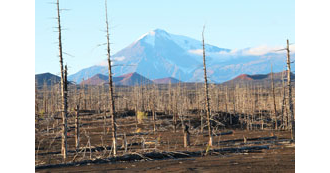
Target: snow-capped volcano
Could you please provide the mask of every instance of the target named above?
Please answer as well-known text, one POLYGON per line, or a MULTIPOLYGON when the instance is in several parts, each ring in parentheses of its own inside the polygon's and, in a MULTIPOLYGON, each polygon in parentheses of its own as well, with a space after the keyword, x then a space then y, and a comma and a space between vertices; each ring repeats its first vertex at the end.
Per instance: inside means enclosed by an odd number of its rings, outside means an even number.
MULTIPOLYGON (((160 41, 164 40, 164 39, 173 41, 178 46, 187 51, 201 50, 202 49, 202 45, 201 41, 184 36, 172 34, 170 34, 163 30, 159 29, 155 29, 155 30, 150 31, 147 33, 142 35, 138 40, 133 43, 134 44, 140 41, 141 41, 155 47, 156 41, 157 40, 158 45, 160 41)), ((206 43, 205 48, 207 52, 217 52, 224 51, 228 53, 229 49, 225 49, 214 46, 207 44, 206 43)))
MULTIPOLYGON (((203 77, 202 58, 202 42, 198 40, 184 36, 172 34, 160 29, 155 29, 144 34, 130 45, 111 56, 114 65, 113 70, 114 75, 117 76, 128 73, 136 72, 150 79, 173 77, 182 81, 202 81, 203 77)), ((257 49, 232 50, 206 44, 205 45, 208 75, 212 82, 221 82, 231 79, 239 74, 246 73, 250 74, 265 73, 270 72, 270 64, 273 63, 274 71, 283 71, 285 64, 285 55, 277 53, 271 53, 253 54, 257 49)), ((106 63, 100 63, 100 65, 93 66, 82 70, 75 74, 69 76, 69 79, 79 83, 83 78, 87 79, 98 73, 107 74, 107 68, 106 63)))

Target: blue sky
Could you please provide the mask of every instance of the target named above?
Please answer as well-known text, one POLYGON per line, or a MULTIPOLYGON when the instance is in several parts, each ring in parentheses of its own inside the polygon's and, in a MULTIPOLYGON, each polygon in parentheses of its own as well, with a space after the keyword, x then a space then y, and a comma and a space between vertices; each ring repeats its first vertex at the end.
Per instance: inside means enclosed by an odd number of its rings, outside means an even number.
MULTIPOLYGON (((158 28, 163 29, 170 33, 188 36, 196 39, 200 39, 203 24, 206 23, 205 38, 207 43, 223 48, 236 49, 265 45, 270 46, 284 46, 287 38, 293 43, 295 39, 295 5, 294 0, 278 0, 274 1, 256 0, 251 0, 247 1, 241 0, 205 0, 201 1, 193 0, 142 0, 138 1, 134 0, 108 0, 108 13, 110 22, 111 46, 112 55, 137 39, 143 34, 151 30, 158 28)), ((70 75, 84 68, 97 64, 106 58, 105 46, 97 46, 106 42, 105 31, 104 0, 60 0, 60 7, 69 10, 62 12, 61 19, 63 30, 63 51, 70 55, 64 54, 64 60, 68 65, 70 75)), ((56 6, 51 3, 57 0, 35 0, 35 73, 39 73, 50 72, 59 75, 59 64, 57 38, 56 28, 56 6)))

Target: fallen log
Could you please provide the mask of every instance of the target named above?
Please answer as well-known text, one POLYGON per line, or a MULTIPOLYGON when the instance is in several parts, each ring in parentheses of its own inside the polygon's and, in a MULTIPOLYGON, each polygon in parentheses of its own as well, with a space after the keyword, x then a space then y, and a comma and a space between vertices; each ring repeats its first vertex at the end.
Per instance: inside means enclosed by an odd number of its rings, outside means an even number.
MULTIPOLYGON (((267 137, 253 138, 246 138, 247 141, 251 141, 266 140, 273 140, 271 139, 276 140, 277 138, 277 136, 273 136, 271 137, 267 137)), ((245 140, 243 139, 236 139, 234 140, 230 140, 222 141, 218 142, 221 144, 222 143, 230 143, 241 142, 245 140)))
POLYGON ((256 150, 269 149, 269 145, 263 145, 261 146, 247 146, 236 148, 228 148, 216 149, 210 152, 246 152, 256 150))
POLYGON ((278 140, 269 140, 253 141, 249 141, 251 142, 247 141, 245 144, 244 142, 238 143, 222 143, 224 144, 217 143, 215 144, 222 146, 240 145, 253 145, 266 144, 270 144, 281 145, 281 143, 289 142, 292 140, 290 139, 280 139, 278 140))
MULTIPOLYGON (((67 153, 75 153, 79 152, 78 153, 83 151, 90 152, 97 152, 95 151, 99 152, 102 151, 106 149, 107 150, 111 150, 112 147, 110 146, 105 147, 103 146, 97 146, 99 147, 95 147, 89 148, 90 147, 85 148, 81 148, 74 150, 68 150, 67 153)), ((39 153, 36 155, 46 155, 57 154, 61 154, 61 151, 52 151, 54 152, 49 152, 39 153)), ((137 146, 142 145, 142 143, 138 143, 134 142, 134 143, 127 144, 127 146, 137 146)), ((125 148, 122 146, 117 146, 117 150, 122 150, 125 148)))
MULTIPOLYGON (((233 131, 226 131, 228 132, 223 132, 215 134, 214 135, 214 136, 218 136, 227 135, 233 134, 233 131)), ((204 136, 204 137, 209 135, 206 134, 202 136, 204 136)))
MULTIPOLYGON (((125 135, 128 136, 134 136, 147 135, 152 134, 154 133, 143 132, 139 132, 137 133, 130 133, 125 135)), ((124 136, 124 134, 117 134, 117 136, 124 136)))
MULTIPOLYGON (((104 150, 106 150, 104 149, 111 150, 111 148, 110 146, 106 147, 101 146, 99 147, 95 147, 90 149, 88 148, 82 148, 75 150, 69 150, 66 152, 70 153, 74 153, 82 151, 82 150, 86 150, 86 152, 94 152, 98 151, 99 152, 104 150)), ((225 141, 215 142, 215 145, 226 145, 229 143, 243 142, 245 140, 243 139, 236 139, 232 140, 229 140, 225 141)), ((247 138, 247 141, 256 141, 261 140, 261 141, 274 139, 275 141, 277 138, 277 136, 272 136, 270 137, 252 138, 247 138)), ((38 153, 37 155, 43 156, 41 155, 55 154, 59 154, 62 152, 58 151, 53 151, 55 152, 38 153)), ((142 143, 139 143, 135 142, 133 143, 127 144, 127 146, 135 146, 142 145, 142 143)), ((260 144, 267 143, 269 142, 249 142, 246 144, 260 144)), ((117 146, 117 150, 121 150, 124 149, 123 147, 119 146, 117 146)), ((245 143, 240 143, 237 145, 242 145, 245 143)), ((231 133, 229 132, 223 132, 226 133, 231 133)), ((60 138, 59 136, 58 138, 60 138)))
MULTIPOLYGON (((119 162, 128 162, 132 161, 149 160, 153 160, 174 159, 192 157, 196 157, 204 155, 206 153, 206 149, 202 151, 197 151, 193 152, 185 151, 160 152, 138 153, 124 154, 126 155, 112 157, 103 159, 87 160, 76 162, 72 162, 59 164, 39 165, 35 166, 35 169, 60 168, 58 167, 76 166, 90 164, 112 163, 119 162)), ((267 149, 269 149, 269 145, 264 145, 262 146, 248 146, 232 148, 212 149, 207 152, 210 154, 218 154, 216 155, 227 153, 231 153, 250 152, 262 150, 267 149)))

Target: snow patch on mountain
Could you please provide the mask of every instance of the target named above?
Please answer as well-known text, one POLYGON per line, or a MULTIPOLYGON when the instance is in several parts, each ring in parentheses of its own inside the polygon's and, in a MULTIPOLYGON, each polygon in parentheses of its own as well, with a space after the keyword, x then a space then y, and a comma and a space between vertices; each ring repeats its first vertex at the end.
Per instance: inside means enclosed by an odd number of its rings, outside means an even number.
MULTIPOLYGON (((202 42, 198 40, 184 36, 172 34, 160 29, 155 29, 144 34, 130 45, 111 56, 114 76, 117 76, 128 73, 136 72, 151 79, 171 77, 174 77, 183 81, 188 82, 203 81, 203 59, 202 42), (119 67, 115 65, 120 64, 119 67)), ((258 47, 241 49, 227 49, 205 44, 207 70, 210 81, 218 82, 227 81, 240 74, 247 73, 247 74, 270 73, 270 64, 273 64, 273 72, 285 70, 286 51, 274 51, 285 47, 281 46, 272 46, 263 45, 258 47)), ((103 61, 99 65, 84 69, 75 74, 69 76, 69 78, 79 82, 84 78, 90 77, 98 73, 107 74, 107 61, 103 61)), ((292 60, 294 60, 294 45, 290 46, 292 60)), ((294 72, 294 63, 292 67, 294 72)))
POLYGON ((197 55, 202 55, 203 54, 203 50, 201 49, 191 49, 193 50, 188 50, 189 53, 197 55))
POLYGON ((119 56, 121 57, 115 57, 112 59, 116 62, 117 61, 124 61, 126 58, 123 56, 119 56))

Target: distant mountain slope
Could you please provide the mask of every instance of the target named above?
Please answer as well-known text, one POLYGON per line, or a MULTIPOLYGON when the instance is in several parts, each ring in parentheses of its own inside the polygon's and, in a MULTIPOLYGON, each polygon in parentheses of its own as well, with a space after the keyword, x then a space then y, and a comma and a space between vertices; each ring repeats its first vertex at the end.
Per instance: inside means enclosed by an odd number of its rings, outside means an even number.
MULTIPOLYGON (((118 52, 111 57, 114 63, 130 65, 128 66, 114 66, 113 72, 116 76, 128 73, 137 72, 143 76, 147 76, 152 79, 171 77, 180 78, 185 81, 189 80, 192 78, 194 70, 202 65, 202 59, 197 54, 202 47, 201 41, 196 40, 185 36, 170 34, 165 31, 160 29, 156 29, 143 35, 131 44, 118 52)), ((107 66, 97 65, 82 70, 74 74, 69 76, 69 79, 79 83, 83 78, 87 79, 99 73, 102 74, 107 74, 107 66)), ((206 44, 206 50, 211 53, 214 52, 228 52, 229 50, 206 44)))
POLYGON ((152 84, 153 82, 147 78, 135 72, 133 73, 131 73, 123 75, 116 77, 115 77, 114 81, 116 85, 123 85, 128 86, 141 85, 152 84))
POLYGON ((166 78, 155 79, 152 81, 156 84, 167 84, 171 83, 172 84, 181 82, 179 80, 172 77, 168 77, 166 78))
POLYGON ((54 75, 50 73, 43 73, 41 74, 36 74, 35 77, 35 82, 36 82, 38 86, 42 86, 46 83, 48 86, 56 84, 61 82, 61 78, 58 76, 54 75))
MULTIPOLYGON (((115 85, 119 85, 130 86, 139 85, 152 84, 153 82, 147 78, 139 74, 134 72, 135 73, 130 73, 122 75, 117 77, 113 77, 113 82, 115 85)), ((108 84, 108 76, 100 74, 96 74, 96 75, 88 79, 81 82, 80 84, 91 85, 97 85, 108 84)))
POLYGON ((89 85, 101 85, 105 83, 108 83, 108 76, 107 76, 100 74, 96 74, 96 75, 86 80, 84 80, 81 82, 80 83, 80 84, 89 85))
MULTIPOLYGON (((271 73, 267 73, 269 74, 257 74, 253 75, 243 74, 238 76, 231 80, 225 82, 222 84, 233 84, 256 83, 271 83, 271 73)), ((282 71, 284 72, 274 73, 273 76, 274 82, 282 82, 282 73, 285 81, 287 80, 287 73, 286 71, 282 71)), ((293 83, 295 80, 295 74, 291 73, 291 79, 293 83)))
POLYGON ((98 74, 108 75, 108 68, 105 66, 99 66, 95 65, 88 68, 83 69, 76 73, 68 76, 68 80, 71 81, 73 81, 77 83, 81 83, 82 81, 90 78, 98 74))
MULTIPOLYGON (((120 66, 113 66, 113 72, 115 76, 136 72, 151 79, 165 78, 170 76, 181 80, 185 82, 203 82, 202 41, 183 36, 172 34, 160 29, 156 29, 145 34, 129 45, 112 56, 112 61, 114 65, 121 64, 120 66)), ((232 50, 205 44, 208 75, 210 82, 217 83, 227 81, 240 74, 256 74, 269 73, 271 68, 272 63, 274 72, 279 72, 285 70, 286 59, 285 52, 275 52, 268 49, 264 52, 265 47, 250 48, 238 50, 232 50)), ((87 79, 97 74, 102 74, 107 75, 108 71, 106 65, 95 65, 68 76, 68 79, 80 83, 83 79, 87 79)), ((293 52, 291 55, 292 62, 296 58, 293 52)), ((295 67, 293 63, 292 68, 293 72, 295 67)), ((206 35, 206 42, 208 40, 206 35)))

